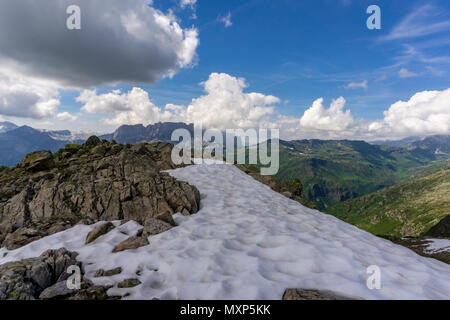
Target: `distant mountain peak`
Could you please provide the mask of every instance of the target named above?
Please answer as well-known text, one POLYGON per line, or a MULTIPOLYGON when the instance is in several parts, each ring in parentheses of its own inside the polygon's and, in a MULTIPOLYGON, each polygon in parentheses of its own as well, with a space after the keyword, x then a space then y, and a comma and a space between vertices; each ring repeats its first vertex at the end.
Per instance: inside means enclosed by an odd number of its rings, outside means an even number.
POLYGON ((170 142, 172 134, 176 129, 186 129, 193 134, 194 128, 193 124, 188 124, 181 122, 157 122, 159 123, 152 124, 145 126, 143 124, 129 125, 123 125, 116 129, 114 133, 109 135, 105 135, 100 137, 109 140, 113 139, 120 143, 126 143, 133 144, 141 142, 150 142, 156 140, 164 142, 170 142))
POLYGON ((6 132, 15 129, 19 127, 15 124, 11 122, 7 121, 3 122, 0 122, 0 133, 6 132))

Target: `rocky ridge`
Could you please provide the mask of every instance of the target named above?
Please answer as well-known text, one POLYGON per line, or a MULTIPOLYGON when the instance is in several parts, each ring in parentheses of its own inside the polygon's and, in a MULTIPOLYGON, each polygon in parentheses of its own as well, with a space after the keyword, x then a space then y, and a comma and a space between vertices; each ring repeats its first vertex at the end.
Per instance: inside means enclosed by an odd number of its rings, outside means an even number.
MULTIPOLYGON (((0 173, 0 245, 12 250, 48 235, 64 230, 78 223, 91 224, 100 221, 133 220, 145 226, 147 219, 155 219, 169 223, 173 223, 172 215, 179 212, 186 216, 199 211, 200 195, 197 189, 185 182, 178 181, 163 171, 176 168, 171 159, 172 144, 157 142, 149 144, 123 145, 93 137, 89 138, 83 145, 68 145, 54 154, 48 151, 40 151, 26 155, 18 166, 11 168, 1 168, 0 173)), ((168 229, 166 225, 155 228, 168 229)))

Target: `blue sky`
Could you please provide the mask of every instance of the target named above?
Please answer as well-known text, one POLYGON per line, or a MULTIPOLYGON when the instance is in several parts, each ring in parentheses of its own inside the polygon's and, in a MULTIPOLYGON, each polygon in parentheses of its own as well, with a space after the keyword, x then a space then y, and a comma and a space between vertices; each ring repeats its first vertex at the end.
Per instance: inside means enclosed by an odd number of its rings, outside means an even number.
MULTIPOLYGON (((430 35, 392 40, 383 40, 404 18, 424 5, 425 1, 340 1, 336 0, 300 1, 273 1, 269 0, 247 1, 200 1, 196 5, 197 20, 188 19, 192 12, 184 10, 177 11, 187 26, 194 24, 200 31, 199 61, 197 66, 191 69, 184 69, 172 79, 165 79, 148 88, 156 104, 177 103, 186 104, 203 92, 198 83, 205 81, 211 72, 224 72, 237 77, 244 77, 249 85, 248 90, 278 96, 284 101, 280 108, 286 114, 300 116, 317 97, 324 97, 326 101, 343 95, 346 99, 348 107, 355 116, 373 119, 381 117, 384 110, 398 100, 407 100, 416 92, 426 90, 442 90, 450 87, 449 67, 450 51, 450 32, 437 32, 430 35), (366 8, 372 4, 380 5, 382 15, 382 30, 368 30, 366 26, 366 8), (410 57, 406 52, 411 47, 429 58, 447 57, 447 61, 434 63, 420 62, 418 57, 410 57), (368 81, 368 89, 346 89, 350 82, 359 82, 368 81), (231 12, 232 26, 227 28, 218 20, 218 16, 224 16, 231 12), (419 75, 415 77, 401 78, 398 73, 403 68, 419 75), (429 67, 436 68, 433 73, 429 67)), ((431 1, 441 14, 424 20, 431 23, 450 19, 450 3, 446 1, 431 1)), ((176 0, 164 5, 160 0, 161 9, 176 8, 176 0)), ((416 21, 418 26, 424 21, 416 21)))
MULTIPOLYGON (((450 87, 450 3, 446 1, 403 1, 327 0, 305 1, 283 0, 223 1, 185 0, 192 5, 180 5, 180 0, 155 1, 150 6, 177 22, 184 30, 195 29, 199 43, 189 65, 178 68, 171 77, 158 76, 156 81, 144 81, 140 83, 122 82, 114 86, 99 82, 83 89, 95 89, 98 96, 120 88, 122 95, 137 87, 146 91, 152 103, 163 110, 167 104, 189 106, 193 100, 205 95, 204 84, 214 73, 225 74, 231 77, 245 79, 244 93, 254 92, 279 98, 278 102, 272 103, 274 110, 267 113, 300 119, 318 98, 323 98, 323 110, 318 107, 316 114, 327 115, 327 109, 335 98, 344 97, 346 102, 340 113, 346 124, 338 127, 343 133, 335 136, 354 136, 361 132, 361 126, 349 133, 351 123, 364 123, 370 126, 370 121, 379 121, 374 127, 379 128, 387 124, 385 112, 395 103, 400 100, 407 102, 417 93, 431 90, 443 92, 450 87), (369 30, 366 26, 367 6, 377 4, 381 10, 381 30, 369 30), (343 114, 347 109, 351 114, 351 120, 343 114)), ((105 113, 83 112, 86 101, 77 101, 81 89, 76 86, 66 86, 58 89, 60 103, 55 113, 67 112, 78 117, 78 122, 65 123, 43 118, 36 119, 12 118, 18 122, 58 128, 112 130, 118 123, 104 125, 105 113)), ((397 136, 433 133, 431 120, 419 116, 395 132, 397 136), (416 124, 424 129, 413 130, 416 124)), ((417 109, 417 102, 404 106, 403 114, 416 111, 404 109, 412 105, 417 109)), ((439 134, 449 129, 440 122, 439 134)), ((440 110, 436 115, 450 116, 450 112, 440 110)), ((321 121, 312 113, 307 119, 321 121)), ((439 100, 430 100, 429 104, 437 104, 439 100)), ((98 107, 92 106, 90 110, 98 111, 98 107)), ((336 121, 329 110, 331 121, 336 121)), ((83 9, 83 0, 77 0, 83 9)))

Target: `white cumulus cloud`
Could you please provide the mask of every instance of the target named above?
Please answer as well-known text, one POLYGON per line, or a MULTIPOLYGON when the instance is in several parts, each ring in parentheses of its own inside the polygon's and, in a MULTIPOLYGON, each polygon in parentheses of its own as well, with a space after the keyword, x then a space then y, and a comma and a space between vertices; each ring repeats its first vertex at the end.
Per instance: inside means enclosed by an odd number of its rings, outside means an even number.
POLYGON ((186 115, 190 122, 200 122, 207 126, 221 129, 228 128, 246 128, 258 126, 262 122, 266 121, 268 116, 274 114, 274 105, 280 103, 280 99, 274 96, 255 92, 245 93, 244 90, 247 86, 244 78, 237 78, 224 73, 212 73, 207 81, 203 85, 207 94, 193 100, 187 109, 186 115))
POLYGON ((75 116, 71 114, 68 112, 61 112, 63 113, 58 113, 56 116, 57 119, 63 121, 73 121, 77 120, 77 116, 75 116))
POLYGON ((105 123, 113 125, 130 124, 149 124, 161 121, 182 121, 188 123, 199 123, 206 127, 220 129, 257 127, 264 123, 269 121, 270 116, 274 113, 274 105, 280 103, 280 99, 274 96, 253 92, 247 93, 243 91, 247 86, 244 79, 231 76, 224 73, 212 73, 207 81, 203 83, 205 94, 192 100, 188 106, 169 104, 164 107, 158 107, 151 100, 147 91, 136 87, 124 94, 120 90, 98 95, 95 90, 84 90, 76 100, 84 104, 81 110, 86 112, 113 116, 104 118, 105 123))
POLYGON ((328 109, 323 107, 323 98, 319 98, 313 103, 312 107, 305 111, 303 116, 300 119, 300 125, 305 128, 310 128, 312 129, 338 131, 347 129, 354 124, 354 119, 349 110, 344 110, 344 108, 346 101, 343 97, 341 97, 333 101, 328 109))
POLYGON ((82 112, 104 115, 103 122, 109 125, 119 126, 123 124, 150 124, 162 121, 177 121, 202 124, 204 128, 214 128, 222 130, 240 128, 279 128, 283 139, 301 139, 308 138, 331 139, 362 139, 369 140, 402 138, 413 135, 450 134, 450 89, 442 91, 426 91, 417 93, 407 101, 398 101, 386 109, 383 118, 373 120, 354 118, 350 110, 345 108, 346 100, 342 97, 333 100, 328 107, 324 106, 324 98, 316 99, 308 109, 299 117, 280 114, 275 107, 282 102, 278 97, 256 92, 246 92, 247 86, 245 79, 222 73, 212 73, 206 81, 202 83, 205 93, 191 101, 187 106, 170 104, 160 107, 152 102, 148 92, 140 88, 136 87, 127 92, 116 90, 99 95, 95 90, 84 90, 76 100, 83 103, 82 112))
POLYGON ((115 90, 109 93, 98 95, 95 90, 84 90, 76 100, 84 104, 81 110, 88 113, 93 113, 107 115, 113 115, 113 117, 108 117, 103 120, 106 124, 119 126, 123 124, 146 124, 155 123, 161 121, 167 121, 172 120, 176 117, 170 106, 166 112, 154 105, 146 91, 140 88, 135 87, 127 93, 123 93, 119 90, 115 90))
POLYGON ((450 134, 450 89, 442 91, 425 91, 417 93, 407 101, 399 101, 391 105, 389 109, 384 112, 384 119, 371 123, 369 127, 369 131, 381 134, 386 134, 391 133, 398 136, 437 134, 450 134))

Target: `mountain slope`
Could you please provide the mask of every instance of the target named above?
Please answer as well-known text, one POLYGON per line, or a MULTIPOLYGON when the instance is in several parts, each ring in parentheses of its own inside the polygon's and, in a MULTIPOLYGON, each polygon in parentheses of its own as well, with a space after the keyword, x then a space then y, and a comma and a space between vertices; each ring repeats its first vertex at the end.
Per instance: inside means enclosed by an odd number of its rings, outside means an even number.
POLYGON ((169 171, 170 176, 196 186, 202 195, 200 212, 191 216, 174 215, 178 226, 160 234, 149 237, 150 244, 139 248, 111 254, 111 250, 122 240, 138 232, 143 227, 132 221, 117 227, 88 245, 84 245, 87 234, 98 225, 78 225, 71 229, 40 240, 14 251, 0 249, 0 264, 38 255, 47 249, 64 247, 79 254, 77 258, 85 267, 85 277, 98 285, 109 285, 114 286, 106 293, 129 299, 275 299, 279 300, 287 288, 302 288, 333 291, 344 296, 367 299, 450 299, 450 266, 436 260, 422 257, 408 249, 372 235, 333 217, 307 208, 275 192, 268 187, 258 182, 234 166, 226 165, 196 165, 169 171), (371 265, 378 265, 382 275, 382 286, 380 290, 370 290, 367 286, 367 267, 371 265), (121 272, 111 277, 93 277, 98 269, 111 270, 119 267, 121 272), (138 279, 134 288, 124 288, 117 285, 127 279, 138 279))
POLYGON ((0 134, 0 165, 11 166, 18 164, 25 155, 31 152, 42 150, 48 150, 55 152, 70 142, 61 140, 56 140, 51 137, 49 133, 40 131, 27 126, 23 126, 0 134))
POLYGON ((413 149, 417 149, 426 150, 430 152, 438 153, 445 153, 450 154, 450 135, 436 135, 428 137, 421 140, 413 142, 408 145, 408 148, 413 149))
POLYGON ((399 147, 404 146, 417 141, 421 140, 421 137, 417 136, 412 136, 399 140, 379 140, 371 141, 370 143, 374 145, 384 145, 392 147, 399 147))
POLYGON ((0 122, 0 133, 2 133, 18 128, 18 126, 13 123, 9 122, 0 122))
POLYGON ((329 208, 326 212, 370 232, 379 235, 402 236, 419 236, 438 223, 441 219, 450 214, 450 163, 446 162, 443 168, 438 167, 427 171, 413 179, 362 197, 339 203, 329 208))
POLYGON ((280 141, 280 168, 278 178, 285 180, 297 178, 301 180, 304 186, 304 197, 316 203, 319 208, 323 209, 337 202, 353 198, 391 186, 412 176, 424 167, 434 161, 437 157, 434 153, 421 149, 408 150, 404 148, 396 148, 385 146, 372 145, 363 141, 333 140, 303 140, 299 141, 280 141))

